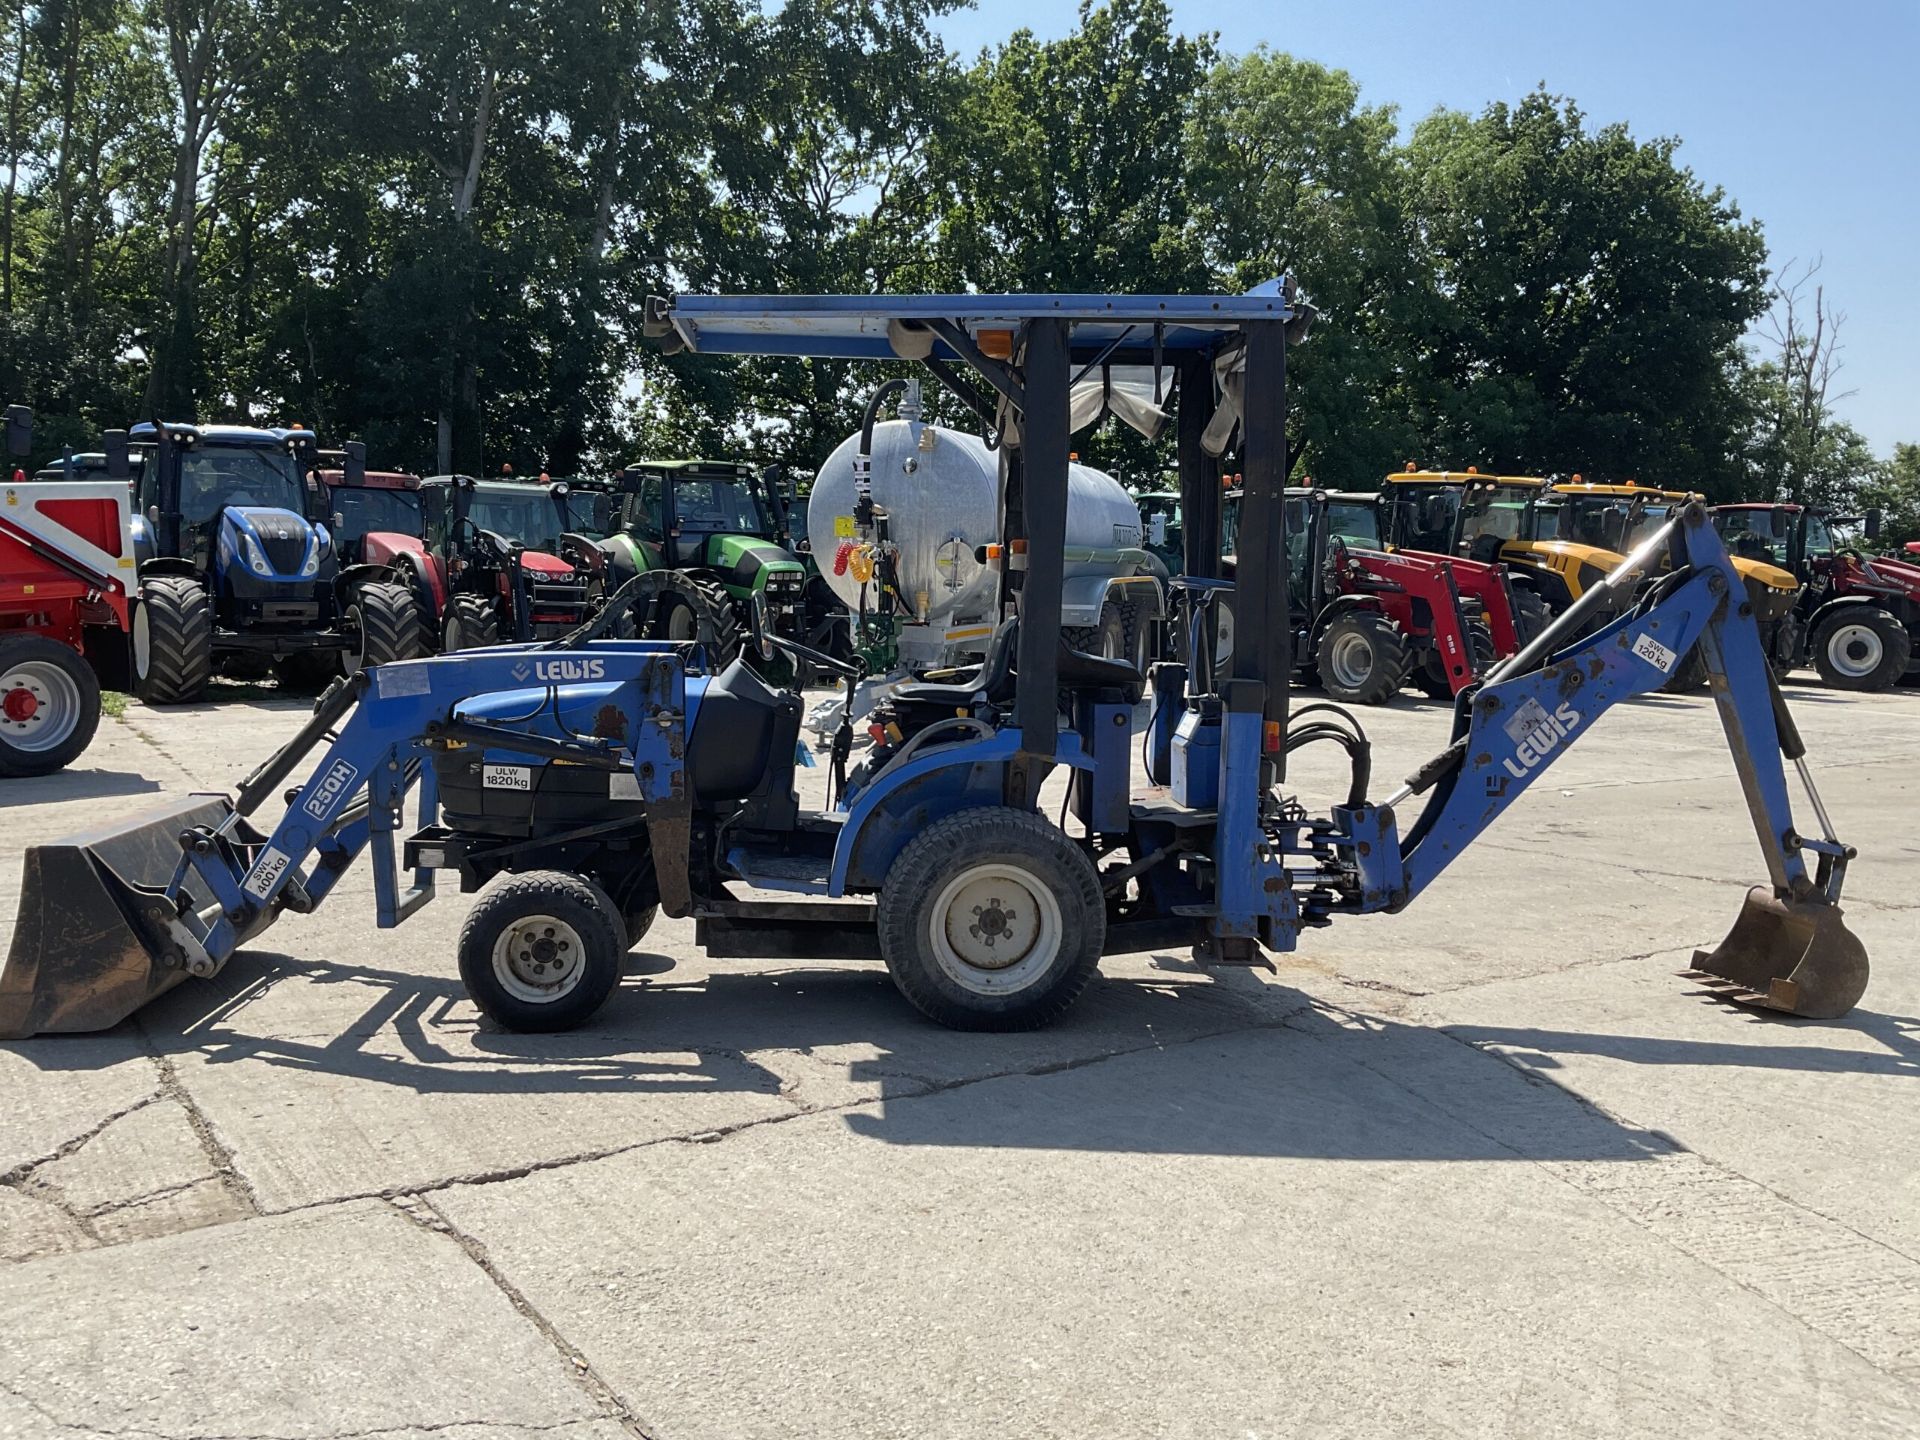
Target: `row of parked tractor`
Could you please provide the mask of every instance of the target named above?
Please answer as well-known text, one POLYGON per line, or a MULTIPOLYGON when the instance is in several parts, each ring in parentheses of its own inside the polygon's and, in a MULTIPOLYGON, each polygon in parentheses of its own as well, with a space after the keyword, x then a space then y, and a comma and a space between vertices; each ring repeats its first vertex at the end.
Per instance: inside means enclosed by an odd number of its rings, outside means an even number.
MULTIPOLYGON (((1352 703, 1384 704, 1409 684, 1435 699, 1448 699, 1526 643, 1630 557, 1694 494, 1649 486, 1415 469, 1411 464, 1371 493, 1292 489, 1286 502, 1295 667, 1335 698, 1352 703)), ((1843 516, 1799 504, 1742 503, 1713 507, 1712 520, 1732 554, 1778 675, 1809 665, 1832 687, 1870 692, 1920 680, 1920 542, 1890 556, 1870 554, 1880 537, 1880 515, 1843 516)), ((1141 498, 1148 547, 1175 569, 1182 563, 1179 495, 1158 492, 1141 498)), ((1636 585, 1590 616, 1590 632, 1645 598, 1665 570, 1665 555, 1636 556, 1636 585)), ((1216 657, 1232 651, 1231 593, 1200 592, 1189 605, 1211 611, 1216 657)), ((1238 492, 1230 476, 1224 498, 1225 578, 1232 579, 1238 492)), ((1666 689, 1683 692, 1705 686, 1704 664, 1696 653, 1676 666, 1666 689)))
MULTIPOLYGON (((844 650, 844 615, 805 555, 804 528, 779 473, 702 461, 638 465, 606 478, 427 476, 368 469, 363 445, 323 449, 312 430, 160 422, 106 434, 98 451, 68 455, 30 478, 17 470, 0 506, 0 776, 50 773, 84 750, 96 727, 102 685, 162 706, 202 700, 215 680, 277 678, 283 686, 311 690, 359 667, 500 643, 551 638, 581 625, 613 589, 643 573, 658 575, 648 634, 736 652, 750 603, 782 634, 844 650)), ((31 416, 18 405, 8 410, 8 449, 17 456, 31 450, 31 416)))
MULTIPOLYGON (((218 676, 312 690, 361 667, 510 641, 548 640, 580 627, 622 586, 641 579, 648 603, 624 610, 622 633, 703 644, 714 665, 731 659, 755 625, 841 661, 857 655, 874 685, 951 666, 986 649, 1001 570, 997 458, 976 438, 920 422, 911 396, 898 420, 878 422, 828 458, 803 506, 783 473, 721 461, 646 462, 603 477, 427 476, 369 469, 359 443, 324 449, 312 430, 145 422, 10 484, 0 507, 0 776, 50 773, 84 750, 96 729, 102 685, 159 705, 198 701, 218 676), (877 548, 850 541, 859 500, 851 454, 865 445, 886 539, 877 548), (808 533, 827 537, 817 565, 808 533)), ((1299 675, 1343 702, 1383 704, 1408 687, 1449 699, 1523 646, 1621 564, 1692 495, 1644 486, 1407 468, 1366 494, 1295 488, 1285 497, 1292 653, 1299 675)), ((1920 623, 1920 554, 1872 558, 1878 516, 1840 517, 1799 505, 1743 504, 1714 509, 1779 674, 1810 664, 1834 687, 1873 691, 1913 678, 1920 623)), ((1222 498, 1223 555, 1210 567, 1185 554, 1178 495, 1129 496, 1110 476, 1071 466, 1062 636, 1068 645, 1136 666, 1209 643, 1216 665, 1231 656, 1239 492, 1230 476, 1222 498)), ((1638 585, 1615 603, 1638 604, 1660 581, 1665 557, 1648 555, 1638 585)), ((10 452, 31 450, 31 416, 15 405, 6 416, 10 452)), ((1698 655, 1674 666, 1671 690, 1705 684, 1698 655)))

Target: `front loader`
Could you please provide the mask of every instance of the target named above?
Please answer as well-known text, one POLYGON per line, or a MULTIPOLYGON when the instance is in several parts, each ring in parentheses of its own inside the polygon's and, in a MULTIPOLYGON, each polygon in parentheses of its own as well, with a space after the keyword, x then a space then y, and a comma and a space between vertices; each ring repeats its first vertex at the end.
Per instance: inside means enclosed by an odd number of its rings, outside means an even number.
MULTIPOLYGON (((1291 630, 1286 611, 1285 354, 1310 320, 1287 283, 1244 296, 684 297, 650 306, 649 329, 704 352, 916 359, 974 404, 989 385, 1009 406, 1001 451, 1009 536, 1026 542, 983 662, 940 683, 906 682, 885 697, 888 752, 849 774, 837 755, 827 807, 802 809, 793 781, 801 698, 685 643, 604 638, 644 588, 635 579, 592 621, 554 640, 385 665, 337 682, 302 732, 236 789, 29 850, 18 926, 0 983, 0 1035, 101 1028, 190 977, 212 976, 267 926, 323 905, 362 851, 370 856, 377 924, 395 926, 431 900, 441 873, 482 892, 462 932, 456 962, 470 993, 494 1023, 525 1030, 562 1028, 591 1016, 619 981, 626 947, 658 910, 695 921, 695 941, 719 957, 879 957, 907 1002, 938 1023, 981 1030, 1043 1026, 1066 1012, 1104 955, 1190 944, 1211 963, 1249 963, 1347 915, 1405 909, 1614 704, 1658 688, 1684 653, 1699 644, 1768 872, 1723 945, 1696 956, 1696 979, 1725 999, 1811 1017, 1842 1016, 1864 993, 1868 962, 1838 907, 1851 849, 1834 837, 1727 554, 1698 506, 1687 506, 1544 633, 1455 700, 1452 742, 1385 799, 1371 799, 1368 743, 1346 712, 1324 702, 1290 710, 1291 630), (1174 369, 1181 416, 1180 467, 1192 579, 1218 581, 1219 479, 1203 436, 1236 433, 1244 484, 1237 544, 1238 641, 1220 674, 1207 659, 1154 666, 1144 738, 1126 696, 1134 666, 1067 648, 1059 631, 1073 371, 1099 359, 1174 369), (1289 755, 1316 742, 1340 745, 1352 764, 1345 796, 1316 809, 1285 788, 1289 755), (1598 630, 1588 618, 1660 555, 1671 570, 1598 630), (1805 783, 1818 831, 1795 824, 1783 756, 1805 783), (1067 821, 1040 804, 1052 775, 1067 779, 1067 821), (1148 784, 1131 779, 1142 737, 1148 784)), ((811 663, 835 663, 754 623, 753 645, 811 663)))

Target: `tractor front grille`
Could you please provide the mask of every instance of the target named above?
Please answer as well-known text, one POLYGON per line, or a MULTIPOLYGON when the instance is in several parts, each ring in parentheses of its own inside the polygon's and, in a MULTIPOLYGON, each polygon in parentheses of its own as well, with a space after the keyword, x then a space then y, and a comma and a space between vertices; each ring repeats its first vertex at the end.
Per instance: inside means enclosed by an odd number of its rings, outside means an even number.
POLYGON ((261 542, 269 562, 277 574, 297 574, 305 557, 307 542, 304 536, 281 536, 269 534, 262 537, 261 542))
POLYGON ((587 586, 584 580, 555 579, 530 582, 528 588, 530 606, 537 620, 576 620, 584 618, 587 606, 587 586))

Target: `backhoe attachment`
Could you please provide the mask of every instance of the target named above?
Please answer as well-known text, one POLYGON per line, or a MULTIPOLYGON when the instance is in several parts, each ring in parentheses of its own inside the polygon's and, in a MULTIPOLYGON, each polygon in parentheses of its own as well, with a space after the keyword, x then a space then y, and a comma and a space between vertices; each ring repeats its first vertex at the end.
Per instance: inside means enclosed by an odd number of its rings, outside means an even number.
POLYGON ((1695 951, 1692 970, 1681 972, 1686 978, 1697 980, 1719 998, 1808 1018, 1829 1019, 1846 1015, 1862 997, 1868 984, 1869 964, 1863 943, 1846 928, 1840 907, 1824 898, 1784 899, 1765 886, 1751 888, 1731 932, 1714 951, 1695 951))

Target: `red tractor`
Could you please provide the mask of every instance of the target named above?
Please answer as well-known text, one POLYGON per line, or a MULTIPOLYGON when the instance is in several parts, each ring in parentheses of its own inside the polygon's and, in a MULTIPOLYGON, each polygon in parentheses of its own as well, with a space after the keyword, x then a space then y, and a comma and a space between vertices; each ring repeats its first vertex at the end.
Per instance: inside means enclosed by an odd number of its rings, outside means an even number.
POLYGON ((482 480, 462 475, 429 478, 419 485, 426 553, 416 592, 445 652, 501 643, 553 638, 575 628, 587 618, 604 592, 606 557, 589 536, 579 533, 567 503, 571 487, 565 482, 533 483, 509 479, 482 480))
MULTIPOLYGON (((87 749, 99 725, 101 685, 96 666, 115 684, 127 684, 130 595, 136 569, 126 480, 27 481, 18 470, 0 497, 0 778, 45 775, 63 768, 87 749)), ((10 406, 5 417, 9 453, 20 457, 31 449, 31 416, 24 406, 10 406)))
MULTIPOLYGON (((1386 704, 1412 676, 1429 693, 1445 699, 1473 680, 1493 659, 1493 643, 1484 626, 1470 622, 1449 561, 1395 554, 1378 547, 1378 508, 1361 497, 1333 497, 1323 490, 1294 487, 1286 490, 1286 531, 1294 662, 1334 698, 1349 703, 1386 704)), ((1239 489, 1228 489, 1222 511, 1223 579, 1235 578, 1239 489)), ((1215 613, 1216 665, 1232 652, 1232 598, 1224 594, 1210 600, 1215 613)))
POLYGON ((400 472, 369 472, 365 467, 365 449, 356 442, 323 457, 340 461, 342 467, 318 472, 327 492, 331 531, 339 564, 337 598, 343 626, 353 642, 342 658, 348 672, 390 660, 417 658, 432 652, 420 596, 431 592, 419 493, 420 478, 400 472))
POLYGON ((1771 650, 1789 664, 1810 662, 1829 686, 1858 691, 1885 690, 1920 673, 1915 650, 1920 647, 1920 559, 1871 558, 1854 542, 1854 530, 1868 545, 1879 538, 1880 513, 1838 517, 1822 509, 1795 504, 1746 503, 1716 506, 1712 519, 1732 555, 1781 567, 1799 580, 1803 587, 1793 611, 1777 622, 1782 632, 1768 637, 1771 650))
POLYGON ((1399 548, 1386 542, 1385 498, 1377 492, 1346 492, 1327 495, 1330 537, 1344 542, 1367 584, 1381 594, 1385 611, 1411 643, 1409 680, 1432 699, 1450 699, 1498 660, 1515 653, 1543 629, 1551 617, 1535 595, 1511 587, 1503 565, 1399 548), (1455 607, 1466 621, 1464 645, 1452 617, 1455 607))

